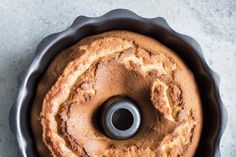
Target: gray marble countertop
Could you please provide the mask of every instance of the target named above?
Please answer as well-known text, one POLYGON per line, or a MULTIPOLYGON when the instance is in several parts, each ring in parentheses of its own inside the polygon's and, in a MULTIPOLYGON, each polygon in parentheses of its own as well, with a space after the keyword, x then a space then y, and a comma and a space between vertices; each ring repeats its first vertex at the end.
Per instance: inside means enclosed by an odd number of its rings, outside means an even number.
POLYGON ((220 91, 223 101, 228 111, 228 123, 220 144, 220 148, 222 153, 222 157, 234 157, 236 154, 236 98, 236 67, 236 0, 204 0, 198 1, 180 0, 176 1, 170 0, 135 0, 131 1, 123 0, 60 0, 54 1, 36 0, 0 0, 0 102, 0 157, 15 157, 17 150, 16 142, 13 135, 10 130, 8 124, 8 113, 11 106, 15 101, 18 92, 16 84, 16 76, 31 63, 37 45, 46 35, 63 30, 71 24, 76 17, 80 15, 91 16, 99 16, 113 9, 120 8, 126 8, 131 10, 144 17, 155 17, 160 16, 164 17, 172 28, 181 33, 191 36, 197 40, 201 45, 206 59, 211 68, 219 74, 221 78, 220 91))

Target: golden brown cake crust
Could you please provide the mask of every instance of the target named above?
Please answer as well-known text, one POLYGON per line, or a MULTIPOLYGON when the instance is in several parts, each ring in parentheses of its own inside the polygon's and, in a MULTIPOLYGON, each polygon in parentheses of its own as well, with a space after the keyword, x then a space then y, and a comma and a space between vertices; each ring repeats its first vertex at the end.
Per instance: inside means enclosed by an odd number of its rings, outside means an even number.
POLYGON ((193 156, 198 144, 201 132, 202 122, 201 104, 198 90, 192 73, 175 53, 157 41, 148 37, 135 33, 124 31, 112 31, 97 35, 87 37, 71 47, 64 50, 53 60, 45 74, 39 82, 32 108, 31 117, 31 124, 37 147, 40 156, 60 156, 65 157, 81 156, 85 157, 92 156, 102 157, 109 156, 144 156, 167 157, 184 156, 186 157, 193 156), (92 118, 95 112, 103 102, 110 97, 116 95, 122 95, 129 96, 139 104, 142 114, 142 124, 138 133, 133 137, 127 140, 118 141, 109 138, 94 126, 92 118))

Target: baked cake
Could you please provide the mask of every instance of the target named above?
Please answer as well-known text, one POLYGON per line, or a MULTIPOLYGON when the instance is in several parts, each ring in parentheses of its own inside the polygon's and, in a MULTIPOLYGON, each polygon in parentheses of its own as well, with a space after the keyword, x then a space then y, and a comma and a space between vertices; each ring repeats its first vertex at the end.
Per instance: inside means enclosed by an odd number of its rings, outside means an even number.
POLYGON ((126 31, 113 31, 87 37, 80 41, 76 44, 62 51, 51 63, 38 85, 35 98, 32 106, 31 119, 31 124, 39 156, 70 157, 124 157, 128 156, 137 157, 188 157, 193 156, 197 147, 201 133, 202 123, 201 103, 198 89, 192 73, 179 57, 171 50, 157 41, 149 37, 142 35, 126 31), (115 140, 108 137, 94 125, 93 116, 97 109, 109 98, 117 95, 122 95, 130 97, 137 102, 142 113, 142 123, 139 130, 136 135, 131 138, 124 140, 115 140))

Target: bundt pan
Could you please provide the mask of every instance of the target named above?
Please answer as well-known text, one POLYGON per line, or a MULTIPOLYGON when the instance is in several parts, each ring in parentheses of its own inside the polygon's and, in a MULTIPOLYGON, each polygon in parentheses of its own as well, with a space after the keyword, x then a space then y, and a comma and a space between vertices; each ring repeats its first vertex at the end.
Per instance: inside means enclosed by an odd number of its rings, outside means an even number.
POLYGON ((111 11, 104 15, 99 17, 93 18, 83 16, 79 16, 68 29, 62 32, 50 35, 41 41, 36 50, 35 56, 31 65, 19 75, 18 79, 19 93, 15 104, 11 109, 9 117, 10 126, 16 137, 19 146, 18 157, 27 157, 38 156, 30 125, 30 114, 31 106, 35 93, 35 89, 40 78, 43 75, 49 64, 53 59, 61 50, 74 44, 83 38, 87 36, 113 30, 128 30, 149 36, 159 41, 176 52, 193 72, 199 88, 202 103, 203 117, 203 128, 199 144, 195 156, 198 157, 221 157, 220 152, 219 145, 222 134, 226 125, 227 117, 227 113, 222 103, 219 93, 219 76, 209 68, 203 56, 202 50, 198 43, 193 38, 176 32, 170 28, 170 27, 164 19, 160 17, 148 19, 149 18, 143 18, 128 10, 119 9, 111 11))

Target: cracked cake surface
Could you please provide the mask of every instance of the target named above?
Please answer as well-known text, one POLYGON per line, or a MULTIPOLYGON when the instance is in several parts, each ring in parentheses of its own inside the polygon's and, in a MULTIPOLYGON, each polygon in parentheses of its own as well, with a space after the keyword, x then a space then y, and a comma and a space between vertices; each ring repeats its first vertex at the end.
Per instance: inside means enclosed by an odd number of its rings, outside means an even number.
POLYGON ((62 51, 51 63, 38 85, 31 113, 31 124, 35 139, 38 152, 40 156, 71 157, 118 157, 122 156, 143 157, 177 157, 181 156, 186 157, 193 156, 198 144, 201 132, 202 122, 201 103, 198 89, 192 73, 178 56, 171 50, 162 44, 152 38, 135 33, 126 31, 112 31, 97 35, 86 37, 74 45, 62 51), (131 138, 126 140, 115 140, 108 137, 97 127, 94 121, 94 115, 99 107, 109 98, 117 95, 122 95, 130 97, 138 103, 142 116, 142 123, 137 134, 131 138))

